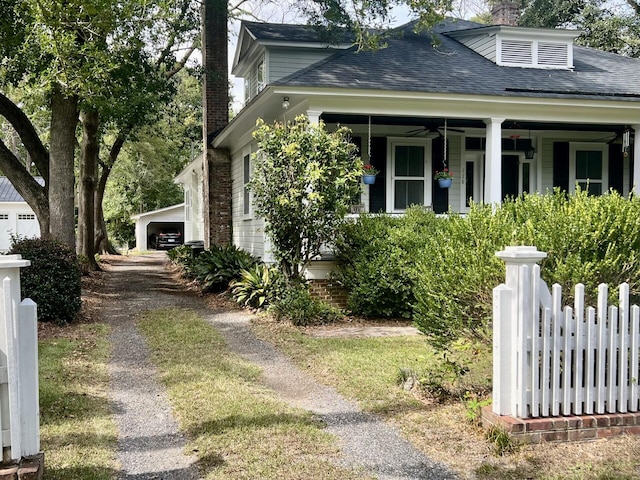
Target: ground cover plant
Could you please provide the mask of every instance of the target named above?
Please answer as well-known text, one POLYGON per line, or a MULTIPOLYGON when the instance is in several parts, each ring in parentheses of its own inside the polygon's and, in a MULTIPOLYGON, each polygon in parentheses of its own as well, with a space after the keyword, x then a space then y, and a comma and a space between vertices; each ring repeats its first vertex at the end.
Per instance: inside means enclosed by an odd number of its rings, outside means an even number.
POLYGON ((203 479, 239 479, 276 478, 285 480, 300 479, 346 479, 367 478, 332 464, 338 451, 335 438, 322 431, 322 427, 310 413, 289 407, 259 384, 259 369, 229 352, 219 334, 191 310, 165 309, 147 313, 140 319, 139 326, 148 340, 152 353, 152 357, 160 372, 161 381, 166 385, 172 405, 182 428, 189 438, 188 449, 197 454, 203 479))
MULTIPOLYGON (((484 432, 468 416, 469 399, 458 401, 434 402, 431 396, 425 397, 420 389, 406 391, 399 382, 400 370, 422 372, 429 368, 438 369, 440 364, 437 352, 426 345, 423 336, 372 338, 327 338, 311 336, 314 330, 309 328, 299 329, 286 324, 270 322, 263 319, 253 322, 253 330, 262 338, 274 343, 302 368, 321 382, 334 387, 342 394, 358 402, 364 410, 374 413, 396 426, 408 440, 431 458, 448 465, 458 473, 460 478, 479 479, 591 480, 640 478, 640 437, 632 435, 584 443, 523 446, 505 445, 504 438, 498 437, 500 445, 487 439, 484 432), (513 447, 514 453, 507 452, 513 447)), ((467 375, 477 384, 490 368, 490 362, 477 358, 467 375)))
POLYGON ((107 339, 108 329, 104 325, 75 323, 62 327, 49 327, 44 339, 39 342, 41 437, 41 448, 45 452, 46 478, 53 480, 83 479, 110 480, 116 475, 115 455, 117 435, 107 394, 108 382, 107 362, 109 350, 107 339))

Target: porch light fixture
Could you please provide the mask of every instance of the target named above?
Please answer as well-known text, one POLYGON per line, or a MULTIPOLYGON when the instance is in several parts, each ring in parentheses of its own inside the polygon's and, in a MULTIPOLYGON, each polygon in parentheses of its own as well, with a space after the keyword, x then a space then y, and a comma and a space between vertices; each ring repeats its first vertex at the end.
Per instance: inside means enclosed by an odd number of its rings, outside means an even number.
POLYGON ((525 156, 525 158, 529 160, 533 159, 535 155, 535 151, 536 151, 532 141, 531 140, 530 129, 529 132, 529 146, 524 150, 525 156))
POLYGON ((286 110, 288 109, 290 105, 289 98, 290 97, 286 96, 284 98, 283 96, 282 107, 285 111, 286 110))

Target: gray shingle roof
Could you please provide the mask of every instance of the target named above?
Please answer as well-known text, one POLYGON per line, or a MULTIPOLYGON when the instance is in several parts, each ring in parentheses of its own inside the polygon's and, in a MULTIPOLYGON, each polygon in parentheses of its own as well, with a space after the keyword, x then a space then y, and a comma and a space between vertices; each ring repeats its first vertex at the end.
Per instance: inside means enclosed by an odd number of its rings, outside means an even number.
POLYGON ((332 31, 323 30, 310 25, 282 24, 274 24, 243 21, 242 25, 246 27, 256 38, 259 41, 302 42, 301 43, 343 42, 352 43, 354 40, 354 36, 342 29, 336 29, 332 31))
POLYGON ((532 97, 568 97, 577 98, 614 97, 621 100, 640 101, 640 84, 636 78, 640 71, 640 60, 574 45, 574 70, 553 70, 499 66, 446 35, 450 31, 479 27, 474 22, 461 21, 448 21, 434 29, 435 36, 425 33, 414 34, 410 24, 397 30, 401 35, 390 38, 387 47, 376 51, 359 52, 354 48, 339 52, 324 60, 276 82, 276 85, 304 87, 353 88, 397 91, 532 97), (434 48, 433 37, 439 42, 434 48))
MULTIPOLYGON (((7 177, 0 176, 0 202, 24 202, 24 200, 10 182, 7 177)), ((39 184, 44 185, 44 181, 42 177, 35 177, 39 184)))

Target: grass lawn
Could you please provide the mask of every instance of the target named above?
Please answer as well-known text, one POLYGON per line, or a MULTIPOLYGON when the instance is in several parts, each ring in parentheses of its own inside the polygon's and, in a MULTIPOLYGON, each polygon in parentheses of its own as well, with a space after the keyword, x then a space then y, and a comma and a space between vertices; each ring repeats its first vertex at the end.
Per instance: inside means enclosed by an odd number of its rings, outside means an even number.
POLYGON ((158 366, 162 382, 166 385, 174 410, 183 429, 190 440, 187 448, 198 456, 201 472, 206 479, 328 479, 356 479, 369 478, 338 467, 333 464, 338 450, 335 438, 324 432, 321 425, 307 412, 291 408, 258 383, 259 369, 227 351, 220 336, 194 312, 177 309, 166 309, 148 313, 141 318, 139 325, 149 342, 154 363, 158 366))
MULTIPOLYGON (((400 368, 422 372, 435 357, 421 336, 356 339, 316 338, 304 334, 297 328, 260 320, 254 323, 253 329, 261 338, 273 342, 302 368, 320 381, 333 386, 344 395, 359 402, 363 409, 376 413, 397 426, 402 433, 420 449, 433 459, 448 464, 464 478, 497 479, 640 479, 640 437, 629 436, 578 444, 550 444, 521 447, 517 453, 501 457, 493 456, 491 444, 485 440, 482 430, 468 422, 464 402, 454 401, 444 404, 431 402, 399 387, 397 381, 400 368)), ((481 360, 475 367, 481 367, 473 375, 487 369, 481 360)))
POLYGON ((45 475, 48 480, 78 479, 107 480, 113 478, 116 472, 115 455, 117 432, 112 417, 107 393, 108 383, 107 363, 109 351, 107 339, 108 329, 104 325, 92 324, 79 324, 57 328, 49 326, 45 337, 39 344, 41 435, 41 447, 45 454, 45 475))

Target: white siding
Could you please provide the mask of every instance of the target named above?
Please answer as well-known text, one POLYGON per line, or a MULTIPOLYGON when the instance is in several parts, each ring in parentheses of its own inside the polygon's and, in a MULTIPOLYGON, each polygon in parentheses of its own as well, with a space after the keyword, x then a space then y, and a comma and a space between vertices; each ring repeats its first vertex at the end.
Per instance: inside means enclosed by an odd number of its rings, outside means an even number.
POLYGON ((459 41, 479 54, 494 62, 496 61, 496 43, 495 36, 480 35, 476 36, 460 37, 459 41))
POLYGON ((333 49, 314 49, 292 48, 271 48, 269 51, 269 69, 268 76, 269 82, 273 82, 285 77, 328 57, 337 51, 333 49))
POLYGON ((243 211, 244 185, 243 156, 250 151, 248 146, 235 153, 232 157, 232 202, 233 230, 233 242, 237 247, 247 251, 256 256, 264 258, 265 254, 263 221, 255 217, 253 214, 246 216, 243 211))

